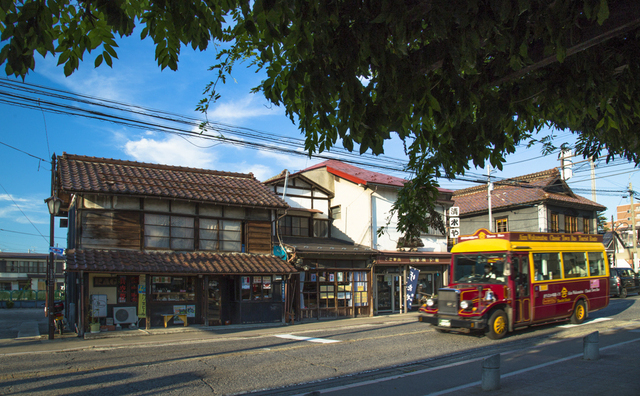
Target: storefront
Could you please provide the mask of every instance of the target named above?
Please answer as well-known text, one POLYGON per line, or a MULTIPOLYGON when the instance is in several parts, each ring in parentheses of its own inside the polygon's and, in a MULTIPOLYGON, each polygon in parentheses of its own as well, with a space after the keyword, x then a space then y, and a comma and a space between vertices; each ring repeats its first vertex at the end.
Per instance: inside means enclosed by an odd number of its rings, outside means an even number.
POLYGON ((450 260, 450 253, 416 252, 396 252, 380 251, 374 269, 374 277, 373 306, 375 314, 405 313, 419 307, 424 296, 433 294, 441 287, 446 285, 450 260), (415 287, 415 294, 410 304, 406 303, 407 299, 407 288, 411 267, 419 270, 415 287))
POLYGON ((332 238, 301 238, 287 237, 283 239, 284 245, 291 253, 293 261, 300 272, 296 277, 295 294, 296 320, 302 320, 347 317, 372 316, 373 290, 372 266, 377 252, 367 247, 332 238))
POLYGON ((183 320, 187 319, 187 324, 214 325, 277 322, 284 322, 287 309, 286 298, 289 281, 296 272, 294 267, 275 256, 237 253, 223 254, 206 253, 198 254, 178 253, 95 251, 79 251, 69 250, 67 256, 67 269, 77 285, 73 291, 74 300, 70 306, 76 309, 78 328, 88 329, 91 323, 99 322, 103 326, 138 326, 148 328, 169 325, 184 325, 183 320))
POLYGON ((371 310, 371 275, 370 269, 364 268, 364 260, 361 269, 345 268, 338 267, 345 264, 336 259, 336 267, 320 268, 301 272, 299 276, 300 286, 299 306, 301 319, 370 316, 371 310))

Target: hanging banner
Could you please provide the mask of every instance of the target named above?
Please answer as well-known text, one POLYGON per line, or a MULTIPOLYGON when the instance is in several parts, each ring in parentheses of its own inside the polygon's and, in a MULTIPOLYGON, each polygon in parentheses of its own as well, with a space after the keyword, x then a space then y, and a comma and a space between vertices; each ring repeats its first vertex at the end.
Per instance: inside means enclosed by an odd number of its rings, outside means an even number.
POLYGON ((138 318, 146 318, 146 284, 145 275, 139 275, 138 292, 138 318))
POLYGON ((406 285, 406 291, 407 299, 406 304, 407 310, 411 310, 413 300, 416 293, 417 284, 418 282, 419 270, 409 266, 410 270, 406 285))

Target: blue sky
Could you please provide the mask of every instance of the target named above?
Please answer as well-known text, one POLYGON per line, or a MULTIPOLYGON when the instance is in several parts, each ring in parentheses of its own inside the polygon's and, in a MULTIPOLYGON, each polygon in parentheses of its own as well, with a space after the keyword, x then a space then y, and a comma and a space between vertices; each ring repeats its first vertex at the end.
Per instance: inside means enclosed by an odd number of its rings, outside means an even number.
MULTIPOLYGON (((261 181, 286 169, 297 171, 323 160, 245 148, 194 138, 188 138, 84 118, 19 107, 0 103, 0 158, 2 169, 0 176, 0 251, 47 253, 49 244, 49 215, 43 200, 50 195, 50 159, 52 154, 66 153, 246 173, 251 172, 261 181)), ((26 77, 25 82, 85 95, 203 119, 203 115, 195 110, 205 85, 215 77, 207 68, 215 62, 215 51, 197 52, 183 48, 178 71, 160 70, 154 59, 154 48, 150 40, 142 41, 134 37, 119 41, 118 58, 111 69, 104 64, 95 70, 93 66, 94 55, 89 55, 72 76, 65 78, 61 67, 56 67, 56 59, 49 57, 37 61, 36 70, 26 77)), ((294 138, 302 138, 297 129, 285 115, 283 109, 269 105, 262 96, 251 94, 250 89, 258 84, 263 75, 239 66, 224 85, 217 86, 222 97, 209 111, 208 120, 294 138)), ((597 196, 597 202, 608 207, 607 216, 615 215, 615 206, 630 202, 623 195, 630 181, 640 191, 640 172, 629 163, 617 161, 609 165, 600 162, 596 169, 596 189, 605 191, 597 196)), ((556 154, 541 158, 539 145, 528 149, 523 147, 510 157, 503 171, 493 171, 491 176, 500 179, 544 170, 559 166, 556 154)), ((573 188, 580 189, 579 194, 591 199, 588 163, 576 165, 575 175, 568 183, 573 188)), ((403 159, 402 145, 396 140, 385 145, 386 155, 403 159)), ((453 189, 466 188, 475 183, 441 180, 442 187, 453 189)), ((55 228, 56 244, 65 248, 66 229, 55 228)), ((481 179, 487 172, 483 169, 472 169, 466 178, 481 179)), ((571 138, 568 133, 560 132, 558 142, 571 138)), ((406 178, 403 173, 383 172, 406 178)))

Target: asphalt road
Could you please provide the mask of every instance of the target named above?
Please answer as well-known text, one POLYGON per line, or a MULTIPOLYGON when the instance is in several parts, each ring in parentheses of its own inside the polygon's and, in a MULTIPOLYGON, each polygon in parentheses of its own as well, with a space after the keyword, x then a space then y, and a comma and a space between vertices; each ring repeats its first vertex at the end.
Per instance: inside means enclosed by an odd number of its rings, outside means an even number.
MULTIPOLYGON (((193 336, 135 337, 136 341, 115 338, 107 343, 96 344, 81 340, 65 343, 58 351, 42 353, 34 352, 33 344, 22 352, 3 353, 3 346, 13 342, 16 330, 4 319, 10 310, 0 310, 0 394, 77 395, 119 394, 134 395, 161 394, 165 395, 236 394, 251 392, 262 394, 302 394, 332 386, 383 377, 435 365, 471 359, 492 352, 504 352, 546 340, 566 338, 636 322, 640 315, 640 296, 634 295, 624 299, 612 299, 609 308, 590 314, 589 323, 583 326, 569 326, 565 323, 541 326, 512 333, 503 340, 493 341, 483 336, 473 335, 441 334, 424 324, 414 321, 407 322, 387 320, 383 317, 377 317, 362 323, 336 321, 334 326, 275 327, 267 331, 239 331, 226 334, 208 334, 193 336), (308 341, 299 337, 312 337, 308 341)), ((33 315, 46 333, 46 321, 40 309, 34 310, 33 315)))

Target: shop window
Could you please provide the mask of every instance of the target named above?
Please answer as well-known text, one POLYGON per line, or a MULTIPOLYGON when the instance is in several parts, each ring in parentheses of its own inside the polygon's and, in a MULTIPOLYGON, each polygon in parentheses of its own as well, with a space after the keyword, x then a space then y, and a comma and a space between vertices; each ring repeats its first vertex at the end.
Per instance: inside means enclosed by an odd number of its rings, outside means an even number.
POLYGON ((301 309, 316 309, 318 306, 318 291, 316 273, 303 272, 300 274, 301 288, 301 309))
POLYGON ((152 276, 152 301, 195 301, 195 277, 188 277, 156 276, 152 276))
POLYGON ((280 235, 285 236, 300 236, 309 237, 309 218, 303 217, 287 216, 279 221, 279 231, 280 235))
POLYGON ((574 216, 570 216, 566 215, 565 218, 565 232, 568 233, 574 233, 578 231, 577 228, 577 218, 574 216))
POLYGON ((0 290, 5 291, 11 291, 11 283, 9 282, 0 282, 0 290))
POLYGON ((367 272, 363 271, 353 271, 353 281, 354 289, 353 293, 354 297, 354 303, 356 307, 363 306, 368 306, 368 287, 367 272))
POLYGON ((555 232, 555 233, 559 232, 559 217, 558 213, 551 213, 550 216, 550 221, 549 232, 555 232))
POLYGON ((508 219, 506 218, 499 218, 501 219, 496 219, 496 232, 508 232, 508 219))
POLYGON ((243 301, 271 301, 273 297, 273 293, 272 276, 243 276, 241 279, 241 297, 243 301))

